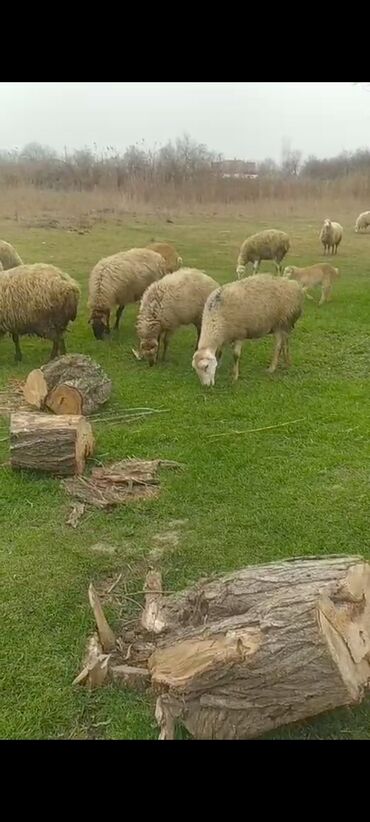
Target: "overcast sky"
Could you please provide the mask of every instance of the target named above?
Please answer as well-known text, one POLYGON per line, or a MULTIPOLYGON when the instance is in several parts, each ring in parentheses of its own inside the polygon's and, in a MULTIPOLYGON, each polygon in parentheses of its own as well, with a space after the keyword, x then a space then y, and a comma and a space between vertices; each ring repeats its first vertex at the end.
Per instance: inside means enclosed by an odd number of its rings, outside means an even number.
POLYGON ((300 149, 304 155, 331 156, 343 150, 351 150, 370 144, 370 91, 361 84, 355 86, 351 83, 264 83, 0 83, 0 149, 20 148, 30 141, 36 141, 61 150, 97 145, 99 149, 110 145, 120 150, 143 139, 148 147, 163 143, 185 132, 229 158, 260 160, 268 156, 280 160, 283 139, 289 139, 291 149, 300 149))

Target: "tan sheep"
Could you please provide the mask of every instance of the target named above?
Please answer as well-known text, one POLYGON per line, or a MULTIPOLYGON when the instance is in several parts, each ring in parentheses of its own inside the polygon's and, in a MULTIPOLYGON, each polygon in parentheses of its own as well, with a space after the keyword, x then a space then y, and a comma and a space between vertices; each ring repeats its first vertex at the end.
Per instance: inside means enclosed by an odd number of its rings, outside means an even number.
POLYGON ((273 356, 269 372, 274 372, 278 364, 280 354, 283 353, 287 366, 290 364, 288 344, 290 333, 302 312, 304 295, 302 289, 298 283, 285 278, 277 278, 269 274, 259 274, 251 277, 229 283, 215 290, 208 298, 204 308, 198 349, 194 354, 192 364, 202 384, 207 386, 214 385, 216 370, 220 352, 225 344, 232 343, 234 352, 234 363, 233 376, 236 381, 239 376, 239 366, 242 344, 245 339, 256 339, 274 333, 276 342, 273 356))
POLYGON ((313 301, 313 297, 308 293, 308 289, 321 285, 321 297, 319 302, 319 306, 330 300, 333 283, 339 276, 339 269, 325 263, 319 263, 307 267, 301 268, 294 266, 289 266, 284 269, 284 277, 290 278, 296 280, 301 286, 307 298, 313 301))
POLYGON ((198 331, 197 344, 199 339, 204 305, 208 296, 218 286, 217 282, 200 270, 188 268, 182 268, 177 271, 150 285, 145 292, 142 298, 137 323, 137 331, 140 342, 140 355, 147 359, 150 366, 158 361, 161 338, 163 342, 163 360, 165 359, 169 338, 179 326, 194 325, 198 331))
POLYGON ((183 262, 181 257, 177 253, 176 249, 172 245, 165 243, 157 242, 153 242, 145 247, 160 254, 164 258, 166 265, 166 273, 171 273, 179 269, 183 262))
POLYGON ((89 280, 89 289, 88 306, 90 310, 90 319, 95 337, 101 339, 110 332, 110 314, 113 308, 117 306, 115 329, 119 328, 119 321, 125 305, 137 302, 142 296, 146 288, 153 282, 166 274, 165 262, 163 257, 156 252, 143 248, 135 248, 128 251, 118 253, 99 261, 92 270, 89 280))
POLYGON ((358 232, 363 229, 366 230, 366 229, 370 224, 370 211, 366 211, 366 212, 361 213, 358 217, 355 224, 355 232, 358 232))
POLYGON ((51 265, 46 264, 21 265, 3 273, 0 278, 0 334, 10 333, 16 348, 16 361, 20 361, 22 357, 19 342, 19 335, 36 335, 53 341, 51 358, 65 353, 64 334, 70 321, 76 319, 80 290, 78 284, 65 273, 51 265))
POLYGON ((281 262, 288 251, 290 247, 290 240, 287 234, 281 230, 269 229, 260 232, 251 236, 244 241, 241 247, 237 262, 236 272, 239 279, 245 276, 248 263, 253 263, 253 271, 256 273, 262 260, 273 260, 278 271, 280 274, 281 268, 281 262))
POLYGON ((4 271, 18 266, 23 265, 23 261, 13 246, 9 243, 3 240, 0 240, 0 262, 4 271))
POLYGON ((336 254, 339 245, 343 236, 343 228, 339 223, 333 222, 327 218, 324 222, 323 226, 320 232, 319 237, 324 249, 324 254, 328 253, 336 254))

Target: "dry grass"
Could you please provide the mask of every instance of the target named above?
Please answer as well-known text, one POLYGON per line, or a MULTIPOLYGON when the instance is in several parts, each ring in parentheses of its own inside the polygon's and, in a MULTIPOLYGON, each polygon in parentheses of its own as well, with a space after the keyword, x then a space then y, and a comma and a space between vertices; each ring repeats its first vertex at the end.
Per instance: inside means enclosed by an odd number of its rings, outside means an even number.
POLYGON ((122 224, 135 221, 142 223, 143 218, 148 217, 156 219, 171 220, 185 216, 195 216, 217 219, 237 219, 260 221, 265 225, 271 220, 285 219, 290 217, 306 219, 316 215, 319 227, 326 216, 345 222, 354 222, 355 217, 370 204, 365 198, 349 193, 345 195, 326 193, 323 187, 313 196, 308 188, 306 196, 302 188, 297 192, 286 192, 287 196, 258 196, 254 199, 223 200, 211 198, 218 192, 205 192, 201 201, 196 199, 197 192, 193 192, 193 200, 189 195, 189 191, 184 190, 180 196, 175 196, 173 191, 157 191, 157 198, 151 200, 141 196, 128 195, 116 190, 97 189, 90 191, 39 190, 34 187, 23 187, 1 188, 0 207, 0 220, 15 221, 26 228, 60 228, 68 230, 85 232, 101 221, 122 224))

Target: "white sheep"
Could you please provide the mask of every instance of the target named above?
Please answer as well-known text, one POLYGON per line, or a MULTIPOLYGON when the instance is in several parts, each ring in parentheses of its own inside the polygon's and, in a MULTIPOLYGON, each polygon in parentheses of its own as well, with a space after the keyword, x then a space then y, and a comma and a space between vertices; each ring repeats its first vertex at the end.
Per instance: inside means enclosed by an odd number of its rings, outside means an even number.
POLYGON ((289 266, 284 269, 284 277, 290 278, 298 282, 301 286, 307 298, 313 301, 313 297, 308 293, 308 289, 321 285, 322 288, 319 306, 330 300, 333 283, 339 276, 339 269, 332 266, 326 263, 319 263, 311 266, 301 268, 294 266, 289 266))
POLYGON ((323 226, 320 232, 319 237, 324 249, 324 254, 329 253, 336 254, 339 245, 343 236, 343 228, 339 223, 333 222, 327 218, 324 222, 323 226))
POLYGON ((115 328, 118 329, 119 321, 125 305, 137 302, 142 296, 146 288, 154 281, 159 279, 166 274, 166 266, 164 258, 156 252, 143 248, 135 248, 128 251, 120 252, 99 261, 92 270, 89 280, 89 289, 88 306, 90 310, 90 319, 95 337, 101 339, 110 332, 110 312, 117 305, 115 328))
POLYGON ((18 266, 23 265, 23 261, 16 250, 11 244, 4 240, 0 240, 0 261, 3 270, 7 270, 18 266))
POLYGON ((290 247, 290 240, 287 234, 283 231, 272 229, 268 229, 255 234, 246 239, 241 246, 237 262, 236 272, 239 279, 245 276, 248 263, 253 263, 253 271, 256 273, 262 260, 273 260, 278 271, 280 274, 281 268, 281 262, 286 254, 290 247))
POLYGON ((355 225, 355 232, 358 232, 363 229, 366 230, 366 229, 370 224, 370 211, 367 211, 362 213, 357 217, 355 225))
POLYGON ((15 360, 19 362, 22 358, 19 342, 19 335, 36 335, 53 341, 51 358, 65 353, 64 334, 70 321, 76 319, 80 290, 78 285, 73 279, 56 267, 46 264, 21 265, 1 274, 0 281, 0 335, 7 333, 11 334, 16 350, 15 360))
POLYGON ((208 296, 218 286, 217 282, 200 270, 189 268, 182 268, 174 273, 168 274, 160 280, 153 283, 146 289, 141 301, 136 327, 140 344, 140 355, 147 359, 150 366, 158 361, 161 338, 163 342, 163 361, 165 357, 169 338, 179 326, 194 325, 198 331, 197 344, 199 339, 204 305, 208 296))
POLYGON ((197 350, 194 355, 192 364, 202 384, 207 386, 214 385, 216 370, 220 352, 225 344, 232 343, 234 352, 234 363, 233 376, 236 381, 239 376, 239 364, 243 340, 260 338, 270 334, 275 334, 275 348, 269 371, 274 372, 278 364, 280 354, 283 353, 287 366, 290 364, 288 344, 289 335, 302 311, 304 295, 302 289, 298 283, 285 278, 277 278, 269 274, 259 274, 251 277, 229 283, 215 290, 207 299, 203 313, 201 333, 197 350))

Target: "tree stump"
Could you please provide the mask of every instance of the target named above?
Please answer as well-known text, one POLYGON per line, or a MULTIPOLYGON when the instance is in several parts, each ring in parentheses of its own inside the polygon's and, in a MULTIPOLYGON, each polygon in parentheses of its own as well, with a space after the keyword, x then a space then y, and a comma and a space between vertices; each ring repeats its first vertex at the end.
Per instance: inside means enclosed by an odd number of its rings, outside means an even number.
POLYGON ((107 401, 111 393, 112 383, 100 365, 87 356, 76 354, 62 356, 31 372, 28 376, 23 389, 24 397, 29 404, 40 410, 48 409, 57 414, 80 414, 87 415, 91 414, 107 401))
POLYGON ((136 644, 131 641, 129 665, 143 665, 143 628, 149 625, 147 659, 152 685, 158 694, 156 716, 161 727, 161 738, 172 738, 176 722, 184 725, 195 738, 222 739, 252 738, 283 725, 305 719, 338 707, 358 703, 363 697, 370 682, 370 565, 360 557, 305 558, 246 568, 214 580, 206 580, 187 590, 167 597, 162 596, 160 582, 151 578, 136 644))
POLYGON ((68 475, 81 474, 84 470, 86 458, 93 452, 94 442, 91 426, 83 416, 67 415, 54 417, 46 414, 38 413, 21 412, 11 414, 10 421, 10 464, 13 469, 31 469, 39 471, 44 471, 57 475, 68 475))

